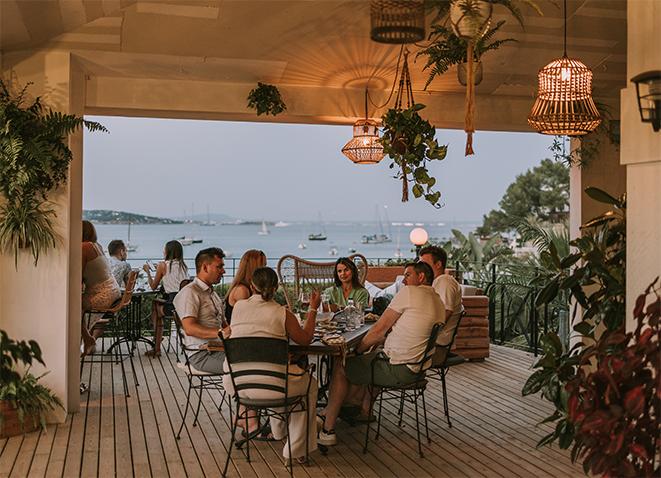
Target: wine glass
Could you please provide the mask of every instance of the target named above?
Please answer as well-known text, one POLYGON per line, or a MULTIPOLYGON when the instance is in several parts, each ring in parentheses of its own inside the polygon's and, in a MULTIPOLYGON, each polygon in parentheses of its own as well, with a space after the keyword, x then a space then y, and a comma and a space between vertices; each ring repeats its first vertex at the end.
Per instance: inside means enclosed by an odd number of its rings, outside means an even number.
POLYGON ((299 299, 304 307, 309 307, 310 303, 310 294, 307 292, 300 292, 299 297, 299 299))

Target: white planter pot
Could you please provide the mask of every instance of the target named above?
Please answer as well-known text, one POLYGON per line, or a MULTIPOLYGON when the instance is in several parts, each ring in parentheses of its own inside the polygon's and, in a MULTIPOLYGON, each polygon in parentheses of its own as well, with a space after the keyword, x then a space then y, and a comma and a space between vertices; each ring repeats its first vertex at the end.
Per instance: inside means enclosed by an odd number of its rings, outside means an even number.
POLYGON ((450 21, 453 31, 459 38, 466 39, 475 39, 480 38, 485 34, 489 27, 492 14, 492 3, 487 0, 455 0, 450 7, 450 21), (470 14, 467 10, 475 12, 475 16, 470 14))
MULTIPOLYGON (((483 78, 483 66, 481 62, 473 62, 474 78, 474 85, 479 85, 483 78)), ((460 63, 458 66, 457 73, 458 79, 461 85, 466 86, 467 84, 467 63, 460 63)))

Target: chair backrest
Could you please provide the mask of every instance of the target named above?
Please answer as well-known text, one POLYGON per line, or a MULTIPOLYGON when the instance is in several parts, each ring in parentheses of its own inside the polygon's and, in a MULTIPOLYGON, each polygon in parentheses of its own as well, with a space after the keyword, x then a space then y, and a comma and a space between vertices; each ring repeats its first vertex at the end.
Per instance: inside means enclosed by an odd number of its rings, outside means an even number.
POLYGON ((223 339, 223 345, 231 379, 235 390, 235 398, 239 399, 240 393, 250 390, 259 390, 271 396, 274 391, 286 398, 288 392, 287 379, 289 360, 289 340, 266 337, 239 337, 223 339))
MULTIPOLYGON (((285 255, 280 260, 277 267, 278 276, 290 308, 295 304, 301 291, 320 291, 334 285, 334 267, 336 261, 330 262, 313 262, 291 255, 285 255)), ((364 284, 368 269, 368 263, 364 256, 360 254, 353 254, 348 257, 355 263, 358 270, 358 278, 361 284, 364 284)))
POLYGON ((423 358, 419 363, 420 367, 419 373, 423 375, 426 368, 424 366, 427 362, 431 361, 432 356, 436 349, 436 342, 440 331, 442 326, 441 324, 436 323, 433 327, 424 353, 423 358))
POLYGON ((120 309, 124 307, 128 306, 131 301, 139 271, 137 270, 132 270, 129 276, 122 299, 121 303, 119 307, 120 309))
POLYGON ((180 318, 175 309, 172 314, 175 324, 177 331, 177 335, 179 343, 187 364, 188 364, 188 356, 187 351, 194 351, 187 347, 184 341, 183 330, 183 326, 180 318))
POLYGON ((461 312, 461 313, 454 327, 451 340, 448 344, 440 345, 436 345, 436 350, 444 350, 445 354, 443 359, 443 363, 437 367, 445 367, 445 363, 452 347, 454 343, 462 319, 466 314, 465 310, 461 312))
POLYGON ((186 278, 188 279, 184 279, 180 282, 179 289, 179 290, 183 289, 185 286, 193 282, 194 279, 186 278))

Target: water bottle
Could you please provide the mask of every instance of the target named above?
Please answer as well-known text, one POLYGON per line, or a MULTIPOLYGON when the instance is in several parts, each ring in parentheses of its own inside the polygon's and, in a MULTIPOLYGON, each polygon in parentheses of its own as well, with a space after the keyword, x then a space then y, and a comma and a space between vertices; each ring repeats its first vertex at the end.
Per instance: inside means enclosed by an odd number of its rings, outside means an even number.
POLYGON ((357 325, 357 327, 361 327, 364 326, 364 315, 363 306, 362 302, 357 302, 355 308, 356 313, 357 321, 356 319, 357 325))
POLYGON ((347 305, 345 309, 345 315, 346 319, 347 327, 355 328, 357 327, 356 320, 356 311, 353 298, 349 298, 347 301, 347 305))

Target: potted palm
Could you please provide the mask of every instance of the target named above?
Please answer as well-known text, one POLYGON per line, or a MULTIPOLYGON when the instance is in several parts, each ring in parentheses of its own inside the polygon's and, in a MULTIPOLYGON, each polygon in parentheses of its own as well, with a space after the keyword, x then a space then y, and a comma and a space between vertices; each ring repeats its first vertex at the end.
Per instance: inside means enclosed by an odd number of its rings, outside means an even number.
POLYGON ((40 427, 46 430, 46 413, 55 409, 55 405, 63 409, 62 401, 47 388, 38 382, 46 373, 37 378, 28 371, 34 360, 44 365, 39 344, 34 341, 16 341, 8 337, 5 331, 0 331, 1 337, 2 359, 0 371, 1 378, 0 393, 0 437, 12 436, 36 430, 40 427), (16 371, 16 366, 19 362, 28 368, 22 375, 16 371))
POLYGON ((44 109, 38 96, 30 105, 25 104, 28 84, 15 96, 11 94, 6 84, 0 80, 0 194, 4 204, 0 208, 0 250, 14 251, 15 265, 17 269, 19 248, 28 248, 36 266, 40 253, 55 247, 56 239, 52 219, 55 215, 54 210, 43 207, 50 193, 66 181, 68 167, 73 155, 68 146, 68 136, 83 126, 92 131, 108 131, 98 123, 44 109))

